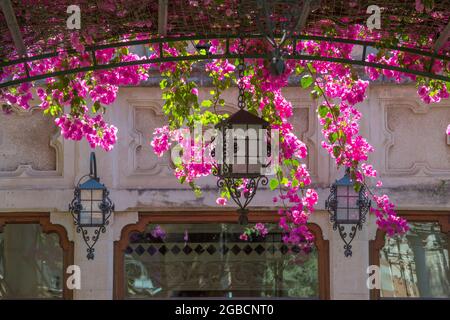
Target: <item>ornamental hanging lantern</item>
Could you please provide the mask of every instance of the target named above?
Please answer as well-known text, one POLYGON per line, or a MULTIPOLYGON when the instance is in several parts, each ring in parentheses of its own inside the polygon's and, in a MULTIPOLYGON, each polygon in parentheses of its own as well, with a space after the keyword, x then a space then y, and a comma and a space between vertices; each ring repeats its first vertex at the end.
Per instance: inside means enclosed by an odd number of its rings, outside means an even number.
MULTIPOLYGON (((267 185, 269 179, 264 175, 265 169, 269 166, 270 148, 270 143, 268 142, 270 135, 268 122, 245 110, 245 100, 243 83, 239 82, 239 89, 238 106, 240 110, 216 125, 216 127, 218 133, 214 139, 217 143, 211 155, 216 158, 217 166, 212 173, 219 178, 217 184, 220 189, 225 189, 229 193, 231 198, 239 207, 238 211, 239 215, 239 223, 243 225, 248 224, 248 211, 247 207, 255 195, 259 185, 267 185)), ((244 71, 244 63, 242 58, 238 68, 239 74, 239 78, 242 78, 244 71)))
POLYGON ((344 177, 332 184, 329 196, 325 203, 326 208, 330 214, 330 220, 333 224, 333 230, 338 230, 341 238, 344 242, 344 253, 346 257, 352 256, 351 244, 356 234, 357 230, 361 230, 366 219, 366 215, 371 205, 371 201, 369 200, 364 186, 361 186, 360 191, 355 191, 354 182, 351 178, 349 169, 348 167, 344 176, 344 177), (345 226, 351 226, 351 230, 347 233, 345 226))
POLYGON ((109 191, 104 185, 100 183, 100 179, 97 175, 97 170, 95 153, 91 151, 90 160, 90 174, 81 177, 74 191, 74 198, 69 206, 69 210, 74 218, 74 223, 77 227, 77 233, 81 233, 87 246, 87 257, 89 261, 94 259, 94 247, 99 238, 100 233, 104 233, 109 222, 109 218, 114 209, 114 205, 109 197, 109 191), (87 231, 95 228, 92 235, 87 231))

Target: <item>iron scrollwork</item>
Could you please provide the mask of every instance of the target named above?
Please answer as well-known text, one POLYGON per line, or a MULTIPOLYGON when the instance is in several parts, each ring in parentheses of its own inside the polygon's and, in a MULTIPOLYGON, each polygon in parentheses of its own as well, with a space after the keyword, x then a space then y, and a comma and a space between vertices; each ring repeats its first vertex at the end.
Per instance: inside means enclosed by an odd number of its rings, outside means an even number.
POLYGON ((111 214, 114 210, 114 205, 109 197, 109 190, 103 190, 103 197, 102 201, 99 205, 99 208, 102 212, 104 216, 104 225, 96 226, 92 235, 87 229, 87 228, 80 225, 79 218, 80 213, 82 209, 81 198, 81 190, 77 187, 74 192, 74 198, 69 206, 69 210, 73 217, 76 228, 76 232, 82 235, 83 239, 87 246, 87 260, 93 260, 95 251, 94 247, 99 238, 100 233, 106 233, 106 228, 109 224, 109 219, 111 214))
POLYGON ((261 176, 245 178, 228 177, 220 176, 217 170, 213 170, 213 174, 218 177, 217 184, 218 188, 224 190, 228 191, 232 200, 238 205, 239 221, 240 224, 244 225, 248 224, 248 214, 249 210, 247 208, 248 204, 251 202, 257 191, 260 185, 265 186, 268 184, 268 178, 265 176, 261 176))
POLYGON ((357 202, 357 206, 359 207, 359 218, 357 223, 351 225, 350 232, 347 232, 345 226, 351 224, 345 223, 339 223, 337 220, 337 187, 334 183, 330 189, 330 194, 326 202, 325 201, 325 206, 328 210, 330 215, 330 221, 333 225, 333 230, 336 231, 337 229, 341 238, 344 242, 344 254, 347 258, 352 256, 352 247, 351 243, 355 237, 358 230, 361 231, 363 225, 366 221, 366 217, 369 210, 371 206, 371 202, 366 195, 365 187, 362 185, 357 202))

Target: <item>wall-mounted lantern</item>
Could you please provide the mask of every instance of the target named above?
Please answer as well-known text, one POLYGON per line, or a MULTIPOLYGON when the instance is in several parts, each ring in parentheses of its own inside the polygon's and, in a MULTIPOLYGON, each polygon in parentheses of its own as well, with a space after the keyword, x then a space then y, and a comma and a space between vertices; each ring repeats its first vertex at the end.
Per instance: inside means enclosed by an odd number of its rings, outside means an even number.
POLYGON ((356 234, 357 230, 361 230, 366 219, 366 215, 370 208, 371 202, 368 198, 364 187, 363 185, 357 193, 354 188, 354 182, 351 178, 349 169, 347 169, 344 177, 332 184, 329 196, 325 203, 326 208, 330 214, 330 220, 333 224, 333 230, 338 230, 341 238, 344 242, 344 253, 346 257, 352 256, 351 244, 356 234), (351 226, 351 230, 346 230, 345 226, 351 226))
MULTIPOLYGON (((259 185, 267 185, 268 180, 264 173, 264 168, 268 168, 271 149, 269 139, 270 135, 269 130, 270 124, 266 121, 256 115, 245 110, 245 95, 243 83, 239 81, 239 86, 238 106, 240 110, 216 125, 217 133, 215 138, 216 144, 212 154, 217 159, 217 167, 212 173, 219 178, 217 184, 219 188, 226 189, 229 193, 231 198, 239 207, 239 223, 243 225, 248 224, 248 211, 247 207, 255 195, 259 185)), ((243 59, 242 58, 238 67, 240 79, 243 77, 244 67, 243 59)))
POLYGON ((109 222, 109 218, 114 209, 114 205, 109 197, 109 191, 104 185, 100 183, 100 179, 97 175, 97 170, 95 153, 93 151, 90 156, 90 173, 82 177, 79 181, 74 191, 74 198, 69 206, 69 209, 74 219, 74 222, 77 227, 77 233, 81 233, 87 246, 87 256, 88 260, 94 260, 94 247, 99 238, 100 233, 104 233, 109 222))

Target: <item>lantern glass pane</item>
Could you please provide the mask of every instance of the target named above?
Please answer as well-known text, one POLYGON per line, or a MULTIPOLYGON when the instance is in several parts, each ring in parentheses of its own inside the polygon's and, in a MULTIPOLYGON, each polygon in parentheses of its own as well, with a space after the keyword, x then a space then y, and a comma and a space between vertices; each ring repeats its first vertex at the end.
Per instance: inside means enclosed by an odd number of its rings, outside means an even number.
POLYGON ((103 213, 101 211, 97 211, 92 213, 92 224, 95 225, 102 225, 103 223, 103 213))
POLYGON ((347 221, 348 219, 348 209, 346 208, 337 208, 336 211, 336 217, 338 222, 341 221, 347 221))
POLYGON ((91 204, 92 206, 92 202, 89 200, 82 200, 81 203, 83 212, 84 211, 92 212, 90 211, 92 211, 91 204))
POLYGON ((245 139, 247 135, 247 126, 245 125, 233 125, 233 135, 235 139, 245 139))
POLYGON ((349 192, 349 188, 348 186, 344 186, 338 185, 337 188, 337 196, 340 197, 344 197, 348 196, 349 192))
POLYGON ((348 199, 348 207, 351 208, 358 208, 357 201, 358 201, 358 197, 352 196, 351 195, 348 199))
POLYGON ((95 200, 102 201, 103 199, 103 189, 95 189, 93 190, 92 191, 92 199, 95 200))
POLYGON ((254 157, 256 160, 258 156, 258 140, 253 140, 253 139, 248 141, 248 156, 250 157, 254 157))
POLYGON ((359 192, 357 192, 354 190, 354 186, 352 185, 353 186, 349 186, 349 196, 355 197, 359 197, 359 192))
POLYGON ((358 221, 359 221, 359 212, 360 212, 359 208, 353 208, 349 209, 349 220, 358 221))
POLYGON ((258 140, 258 139, 260 132, 261 127, 256 125, 248 125, 247 134, 247 138, 248 136, 249 140, 258 140))
POLYGON ((98 200, 102 200, 103 196, 103 189, 83 189, 82 188, 80 197, 82 201, 98 200))
POLYGON ((80 212, 79 217, 79 224, 82 225, 90 225, 91 223, 91 211, 84 211, 84 210, 80 212))
POLYGON ((234 149, 233 151, 236 156, 245 156, 246 154, 246 140, 244 139, 239 138, 234 140, 234 149))
POLYGON ((237 165, 243 165, 247 164, 247 157, 245 156, 236 156, 235 159, 234 164, 237 165))
POLYGON ((103 224, 103 215, 101 211, 100 206, 103 200, 103 189, 83 189, 80 194, 82 209, 79 215, 79 223, 86 226, 91 225, 99 224, 103 224))
POLYGON ((248 159, 248 164, 258 164, 258 157, 254 156, 249 156, 248 159))

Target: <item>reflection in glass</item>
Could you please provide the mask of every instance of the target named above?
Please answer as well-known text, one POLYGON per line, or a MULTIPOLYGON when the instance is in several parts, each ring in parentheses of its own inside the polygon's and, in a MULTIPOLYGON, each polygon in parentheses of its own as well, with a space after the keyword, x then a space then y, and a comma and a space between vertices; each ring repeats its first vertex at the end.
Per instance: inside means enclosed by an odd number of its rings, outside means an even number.
POLYGON ((318 298, 318 256, 315 248, 309 255, 283 244, 278 226, 267 225, 271 231, 265 239, 256 239, 249 242, 240 240, 239 236, 243 230, 241 226, 232 224, 163 224, 159 227, 165 231, 165 237, 155 237, 155 225, 148 225, 146 232, 130 234, 130 242, 125 254, 125 265, 126 297, 131 298, 201 297, 293 297, 318 298))
POLYGON ((59 238, 57 234, 43 234, 39 224, 6 224, 0 233, 0 299, 24 299, 63 298, 63 252, 59 242, 59 238))
POLYGON ((385 246, 380 252, 381 282, 381 297, 405 297, 450 298, 450 277, 448 247, 448 237, 440 231, 439 223, 429 223, 410 223, 411 230, 404 237, 390 238, 386 238, 385 246))

